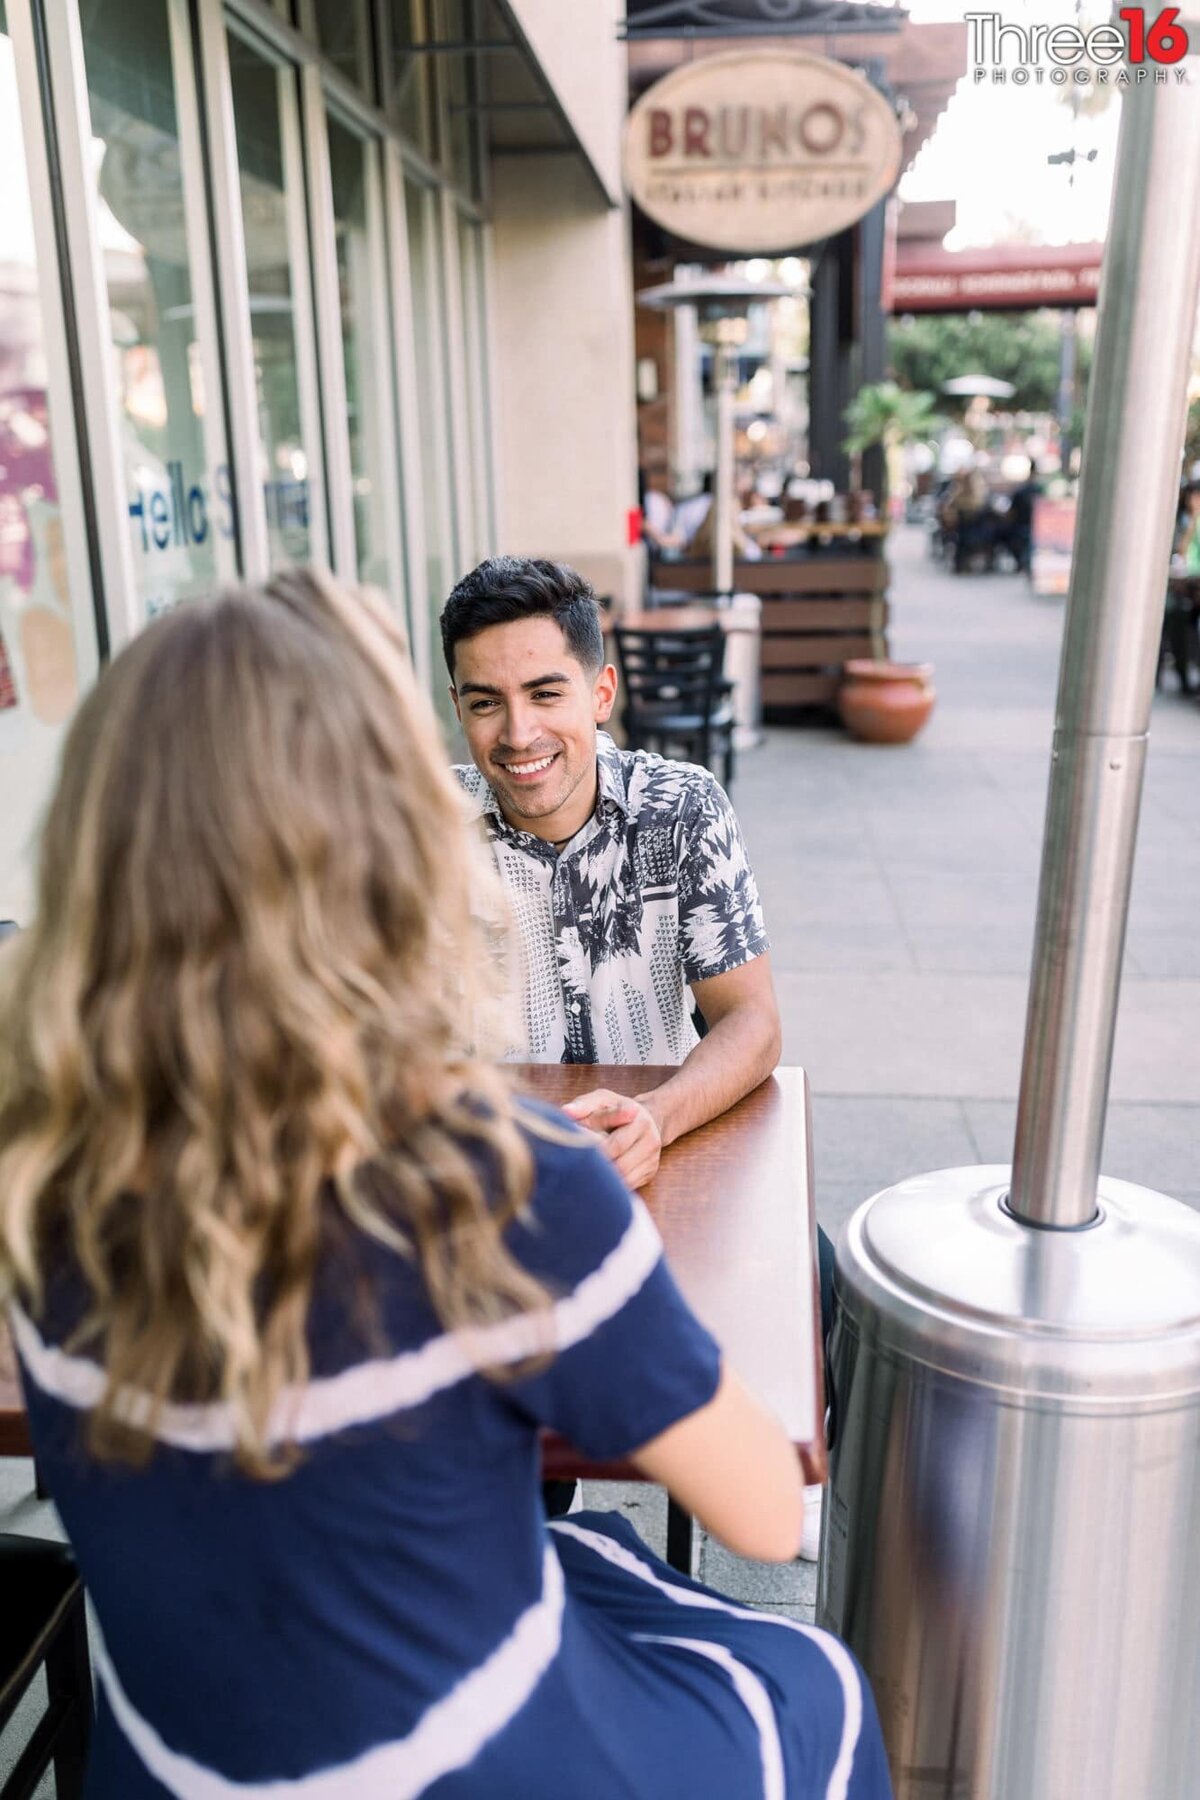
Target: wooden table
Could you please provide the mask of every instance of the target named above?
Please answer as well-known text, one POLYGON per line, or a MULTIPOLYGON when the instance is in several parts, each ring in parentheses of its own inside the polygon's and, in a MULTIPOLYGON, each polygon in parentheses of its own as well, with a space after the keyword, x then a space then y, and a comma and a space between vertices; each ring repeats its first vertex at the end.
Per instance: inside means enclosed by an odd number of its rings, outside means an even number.
MULTIPOLYGON (((726 1113, 670 1146, 644 1198, 662 1236, 669 1262, 687 1300, 722 1345, 731 1365, 780 1419, 797 1450, 807 1482, 825 1479, 824 1400, 811 1169, 810 1103, 804 1070, 785 1067, 726 1113)), ((521 1065, 515 1072, 522 1087, 557 1105, 598 1086, 633 1095, 654 1088, 675 1072, 669 1068, 551 1065, 521 1065)), ((0 1329, 0 1455, 31 1455, 26 1421, 6 1334, 0 1329)), ((549 1477, 636 1477, 636 1470, 593 1464, 559 1438, 546 1437, 544 1467, 549 1477)), ((691 1522, 673 1507, 669 1523, 669 1555, 677 1567, 690 1567, 691 1522)))
POLYGON ((879 520, 847 521, 819 521, 810 519, 791 523, 783 522, 747 527, 747 532, 763 548, 788 550, 811 543, 856 542, 861 540, 882 539, 888 535, 888 522, 879 520))
MULTIPOLYGON (((783 1422, 811 1483, 825 1479, 823 1378, 811 1174, 810 1102, 804 1070, 783 1068, 726 1113, 671 1145, 643 1196, 661 1234, 670 1265, 687 1300, 722 1345, 732 1366, 783 1422)), ((668 1067, 588 1066, 522 1065, 517 1072, 522 1084, 543 1099, 560 1104, 600 1085, 628 1094, 648 1091, 676 1072, 668 1067)), ((597 1468, 563 1443, 551 1440, 545 1453, 548 1474, 596 1476, 597 1468)))
POLYGON ((4 1325, 0 1321, 0 1456, 30 1456, 32 1452, 28 1434, 27 1421, 19 1388, 14 1353, 9 1335, 4 1325))

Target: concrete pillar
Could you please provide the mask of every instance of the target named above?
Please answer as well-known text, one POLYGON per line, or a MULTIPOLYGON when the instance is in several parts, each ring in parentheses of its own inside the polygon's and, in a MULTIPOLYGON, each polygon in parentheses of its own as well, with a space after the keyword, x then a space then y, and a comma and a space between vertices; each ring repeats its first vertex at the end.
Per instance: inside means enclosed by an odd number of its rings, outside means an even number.
POLYGON ((852 347, 854 336, 853 232, 846 232, 825 243, 813 270, 811 305, 809 390, 809 462, 813 477, 831 480, 839 491, 847 490, 850 478, 849 458, 841 447, 846 429, 842 413, 853 389, 852 347))
POLYGON ((496 407, 498 547, 506 553, 550 556, 573 564, 621 607, 640 599, 643 547, 627 543, 629 513, 637 504, 633 297, 627 221, 624 211, 606 205, 577 155, 496 156, 492 165, 494 402, 496 407))

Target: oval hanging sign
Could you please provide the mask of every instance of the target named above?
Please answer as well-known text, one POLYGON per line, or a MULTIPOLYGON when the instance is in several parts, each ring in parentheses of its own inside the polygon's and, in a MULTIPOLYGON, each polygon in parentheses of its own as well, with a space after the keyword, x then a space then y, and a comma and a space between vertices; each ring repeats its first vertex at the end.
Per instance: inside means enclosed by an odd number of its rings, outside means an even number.
POLYGON ((622 166, 628 193, 651 218, 677 236, 703 246, 741 254, 781 253, 831 236, 865 215, 893 187, 902 166, 900 125, 886 99, 852 68, 799 52, 739 51, 703 58, 676 69, 641 96, 626 120, 622 166))

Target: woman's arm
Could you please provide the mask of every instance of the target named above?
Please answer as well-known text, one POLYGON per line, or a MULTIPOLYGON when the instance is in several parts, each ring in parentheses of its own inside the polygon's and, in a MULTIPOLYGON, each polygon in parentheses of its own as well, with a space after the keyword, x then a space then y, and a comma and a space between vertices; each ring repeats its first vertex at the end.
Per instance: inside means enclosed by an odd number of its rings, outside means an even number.
POLYGON ((725 1364, 713 1399, 634 1453, 633 1460, 649 1478, 664 1485, 675 1499, 736 1554, 758 1560, 784 1562, 798 1555, 803 1523, 803 1479, 797 1454, 776 1418, 755 1399, 725 1364))

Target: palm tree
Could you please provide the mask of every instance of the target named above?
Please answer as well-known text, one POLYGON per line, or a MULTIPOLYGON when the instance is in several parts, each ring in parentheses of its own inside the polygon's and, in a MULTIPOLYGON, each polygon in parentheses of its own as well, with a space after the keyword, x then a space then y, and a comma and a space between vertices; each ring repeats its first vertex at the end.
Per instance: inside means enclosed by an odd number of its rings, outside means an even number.
POLYGON ((886 516, 889 457, 907 445, 934 437, 943 422, 936 410, 936 397, 928 391, 904 389, 892 379, 864 385, 845 409, 844 419, 849 431, 843 445, 847 452, 858 459, 866 449, 878 444, 884 449, 884 492, 881 498, 881 513, 886 516))

